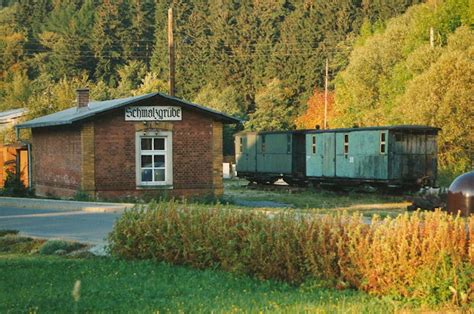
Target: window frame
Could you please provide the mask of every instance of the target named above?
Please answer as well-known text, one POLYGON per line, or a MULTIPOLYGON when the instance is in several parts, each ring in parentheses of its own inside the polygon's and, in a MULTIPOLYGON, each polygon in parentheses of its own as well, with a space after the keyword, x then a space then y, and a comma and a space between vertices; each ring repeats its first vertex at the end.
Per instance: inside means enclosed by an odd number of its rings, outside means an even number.
POLYGON ((312 149, 312 153, 314 156, 317 152, 317 142, 316 135, 312 135, 312 143, 311 145, 312 149))
MULTIPOLYGON (((151 132, 137 132, 135 141, 136 145, 135 154, 136 152, 136 161, 135 165, 136 171, 136 184, 137 188, 141 188, 160 187, 168 187, 172 186, 173 182, 173 164, 172 157, 173 159, 172 136, 172 131, 153 131, 151 132), (164 167, 165 171, 165 181, 142 181, 141 174, 142 169, 141 161, 141 157, 144 155, 149 155, 153 156, 158 155, 165 155, 165 163, 164 167), (164 138, 164 151, 156 150, 151 150, 149 151, 143 150, 148 153, 142 154, 141 143, 142 138, 164 138)), ((152 157, 152 163, 154 163, 154 157, 152 157)), ((151 169, 156 169, 153 165, 151 169)), ((154 178, 152 172, 152 180, 154 178)))
POLYGON ((344 156, 348 156, 349 154, 349 133, 344 133, 343 138, 343 152, 344 156))
POLYGON ((383 131, 381 132, 380 133, 380 138, 379 136, 380 142, 379 151, 381 155, 383 155, 387 154, 387 144, 386 146, 387 140, 387 133, 383 131))

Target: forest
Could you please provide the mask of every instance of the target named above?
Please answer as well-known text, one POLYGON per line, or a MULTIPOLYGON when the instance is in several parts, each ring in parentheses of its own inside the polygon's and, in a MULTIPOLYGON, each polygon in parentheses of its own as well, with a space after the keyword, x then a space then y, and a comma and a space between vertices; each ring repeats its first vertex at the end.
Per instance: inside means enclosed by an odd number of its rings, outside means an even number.
MULTIPOLYGON (((469 0, 325 0, 257 0, 249 1, 227 0, 208 1, 198 0, 166 1, 144 0, 0 0, 0 110, 28 108, 28 119, 74 106, 76 88, 89 86, 93 100, 103 100, 160 91, 167 93, 168 65, 167 26, 167 10, 172 5, 175 17, 176 71, 176 96, 240 117, 245 121, 239 128, 263 130, 310 128, 323 124, 323 110, 326 60, 329 66, 328 127, 342 127, 402 124, 425 124, 442 128, 439 139, 439 164, 442 169, 455 173, 471 168, 474 136, 474 10, 469 0)), ((237 128, 228 128, 226 132, 226 150, 232 146, 232 134, 237 128)), ((11 131, 3 135, 5 141, 14 141, 11 131)))

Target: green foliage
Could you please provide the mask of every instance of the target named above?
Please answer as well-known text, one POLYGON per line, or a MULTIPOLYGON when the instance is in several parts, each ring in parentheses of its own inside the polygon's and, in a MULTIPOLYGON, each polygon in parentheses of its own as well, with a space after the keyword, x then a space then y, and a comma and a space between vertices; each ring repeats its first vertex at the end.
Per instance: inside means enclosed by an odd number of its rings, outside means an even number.
POLYGON ((260 90, 256 95, 256 110, 249 115, 250 121, 244 126, 248 129, 258 131, 267 130, 294 129, 295 105, 292 101, 295 92, 290 87, 286 87, 280 80, 274 79, 265 87, 260 90))
POLYGON ((116 223, 109 237, 110 251, 114 256, 130 259, 150 259, 199 268, 219 268, 227 271, 249 274, 261 279, 275 279, 297 284, 309 279, 320 280, 341 288, 353 287, 377 295, 401 296, 429 304, 448 303, 455 294, 468 296, 457 300, 457 304, 468 302, 473 265, 472 256, 472 246, 467 236, 474 226, 474 218, 468 219, 469 229, 465 221, 440 212, 409 215, 402 215, 394 219, 375 220, 369 225, 365 224, 359 215, 304 215, 288 212, 281 212, 270 215, 262 212, 215 208, 190 208, 169 202, 165 203, 151 203, 148 207, 126 211, 116 223), (429 268, 437 274, 424 282, 425 272, 429 268))
POLYGON ((66 252, 67 253, 78 250, 84 247, 85 245, 77 242, 73 242, 60 240, 47 240, 39 249, 39 253, 42 255, 51 255, 60 250, 62 250, 66 252))
POLYGON ((159 78, 156 73, 150 72, 148 72, 142 80, 140 86, 139 84, 138 88, 132 91, 132 94, 136 95, 140 95, 155 92, 162 92, 167 93, 165 92, 169 89, 167 83, 159 78))
POLYGON ((474 84, 473 80, 474 70, 474 32, 466 27, 461 27, 449 38, 447 47, 436 61, 432 63, 430 68, 414 78, 407 86, 405 94, 399 100, 401 115, 405 117, 408 123, 425 124, 441 127, 443 131, 439 135, 439 158, 444 169, 452 166, 454 172, 468 171, 471 162, 469 153, 471 142, 473 125, 470 117, 474 116, 473 97, 474 84), (456 43, 461 43, 457 47, 456 43))
POLYGON ((194 100, 195 103, 204 105, 205 106, 234 116, 241 117, 245 115, 246 110, 243 97, 234 87, 228 86, 222 89, 212 84, 210 84, 201 89, 199 93, 194 100))
POLYGON ((18 230, 2 229, 0 231, 0 237, 2 237, 6 235, 15 235, 19 233, 19 231, 18 230))
POLYGON ((73 199, 76 201, 93 201, 95 200, 90 194, 85 191, 81 190, 77 190, 73 197, 73 199))
MULTIPOLYGON (((346 66, 352 43, 364 20, 374 29, 388 18, 401 13, 416 0, 387 0, 371 3, 365 1, 339 0, 309 2, 301 0, 244 2, 226 1, 222 2, 187 0, 173 3, 175 20, 176 66, 177 96, 189 100, 198 99, 214 108, 221 108, 240 117, 247 117, 256 110, 259 100, 257 96, 267 89, 267 82, 278 81, 293 91, 287 97, 294 115, 299 112, 316 85, 322 87, 324 60, 330 58, 331 77, 346 66)), ((100 100, 158 91, 168 91, 165 81, 168 77, 167 12, 171 1, 148 1, 126 0, 115 1, 95 0, 45 1, 20 1, 14 5, 3 8, 0 15, 0 67, 0 109, 34 107, 30 115, 34 117, 71 106, 69 102, 58 105, 51 91, 55 85, 78 80, 91 88, 93 99, 100 100)), ((285 116, 277 116, 286 111, 276 110, 272 127, 290 127, 285 116)))
POLYGON ((120 67, 117 71, 120 78, 120 82, 114 92, 114 97, 119 98, 130 96, 130 92, 135 89, 141 84, 142 80, 145 76, 146 72, 146 66, 143 62, 137 61, 132 61, 125 65, 120 67))
POLYGON ((347 127, 355 125, 365 126, 395 124, 422 124, 436 126, 442 128, 439 139, 440 160, 442 168, 452 168, 456 171, 468 170, 468 151, 470 128, 468 117, 472 116, 473 63, 471 50, 474 42, 472 29, 461 25, 474 17, 467 1, 448 0, 438 4, 425 3, 412 7, 402 16, 389 20, 384 31, 369 35, 368 25, 363 27, 359 41, 361 45, 356 45, 351 55, 349 64, 345 70, 339 73, 336 79, 336 125, 347 127), (429 40, 431 26, 434 31, 434 47, 430 47, 429 40))
POLYGON ((7 175, 0 193, 3 196, 8 196, 21 197, 30 196, 32 193, 28 190, 30 189, 26 188, 20 176, 18 176, 14 170, 8 169, 6 171, 7 175))
POLYGON ((27 237, 19 236, 15 233, 7 233, 6 235, 0 236, 0 253, 21 254, 28 254, 37 252, 38 248, 44 243, 44 240, 39 239, 35 239, 27 237))

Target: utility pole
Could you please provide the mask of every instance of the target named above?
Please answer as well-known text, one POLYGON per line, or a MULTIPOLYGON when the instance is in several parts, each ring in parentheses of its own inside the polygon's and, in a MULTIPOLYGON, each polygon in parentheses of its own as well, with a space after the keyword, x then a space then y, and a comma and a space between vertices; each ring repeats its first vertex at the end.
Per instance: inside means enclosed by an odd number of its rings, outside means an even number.
POLYGON ((328 94, 328 58, 326 58, 325 77, 325 85, 324 104, 324 129, 327 129, 327 120, 328 94))
POLYGON ((174 96, 175 94, 175 51, 173 33, 173 24, 174 26, 173 17, 173 9, 171 6, 168 11, 168 41, 169 63, 169 92, 170 96, 174 96))

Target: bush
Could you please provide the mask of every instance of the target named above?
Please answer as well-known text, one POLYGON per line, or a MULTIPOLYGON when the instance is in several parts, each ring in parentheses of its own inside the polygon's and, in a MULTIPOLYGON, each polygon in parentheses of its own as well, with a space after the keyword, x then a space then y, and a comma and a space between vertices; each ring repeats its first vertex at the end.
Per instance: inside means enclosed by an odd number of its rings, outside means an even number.
POLYGON ((16 175, 15 171, 13 171, 9 169, 6 170, 7 176, 5 180, 4 185, 4 186, 1 191, 1 195, 4 196, 14 196, 21 197, 30 196, 31 192, 25 186, 23 182, 20 178, 20 177, 16 175))
POLYGON ((472 272, 474 261, 474 248, 471 241, 474 235, 474 216, 469 219, 469 228, 461 217, 453 217, 443 212, 406 214, 394 219, 374 219, 371 225, 364 224, 360 215, 306 215, 284 212, 270 216, 262 212, 221 209, 188 209, 173 202, 151 204, 146 208, 137 208, 125 212, 116 223, 109 237, 109 249, 112 255, 129 259, 151 259, 200 268, 218 267, 228 271, 250 274, 262 279, 276 279, 294 283, 315 279, 324 281, 339 288, 352 287, 377 295, 389 295, 410 298, 426 303, 467 302, 472 291, 472 272))
POLYGON ((0 252, 7 253, 24 254, 28 254, 33 252, 37 250, 39 246, 43 244, 44 240, 36 239, 31 239, 33 238, 19 236, 15 234, 10 233, 4 235, 0 237, 0 252))
POLYGON ((15 235, 19 233, 19 231, 18 230, 4 229, 2 230, 0 230, 0 237, 2 237, 6 235, 15 235))
POLYGON ((60 240, 49 240, 43 244, 39 249, 39 253, 43 255, 50 255, 54 254, 59 251, 64 251, 62 252, 67 253, 78 250, 84 247, 85 247, 85 245, 77 242, 73 242, 60 240))

